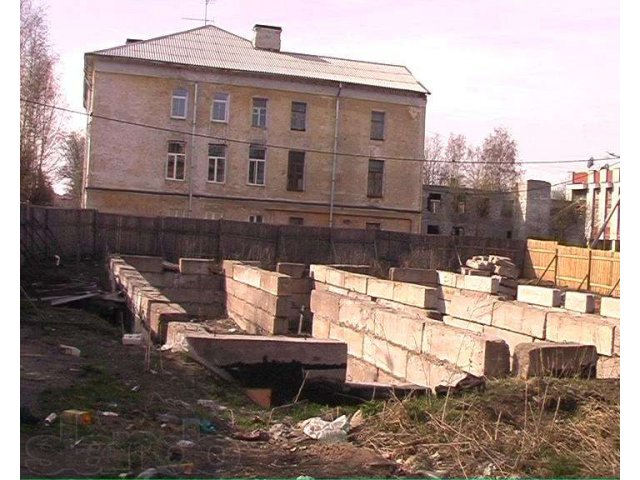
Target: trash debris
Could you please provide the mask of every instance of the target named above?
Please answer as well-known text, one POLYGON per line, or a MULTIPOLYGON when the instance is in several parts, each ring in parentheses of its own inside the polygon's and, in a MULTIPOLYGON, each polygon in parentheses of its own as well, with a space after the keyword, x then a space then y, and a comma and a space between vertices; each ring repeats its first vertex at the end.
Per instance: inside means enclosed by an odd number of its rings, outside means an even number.
POLYGON ((57 414, 54 412, 53 412, 47 416, 44 421, 44 423, 46 426, 50 426, 54 423, 57 418, 57 414))
POLYGON ((62 351, 62 353, 69 355, 76 356, 74 357, 79 357, 81 353, 80 349, 77 348, 72 346, 60 344, 59 347, 62 351))
POLYGON ((91 413, 86 411, 71 409, 70 410, 66 410, 61 413, 60 416, 61 421, 68 422, 73 422, 77 424, 88 425, 94 422, 91 413))
POLYGON ((109 411, 102 411, 98 413, 103 416, 114 417, 119 417, 119 414, 115 412, 109 411))
POLYGON ((313 477, 306 475, 301 475, 297 477, 296 480, 314 480, 314 477, 313 477))
POLYGON ((155 468, 150 468, 146 470, 145 470, 139 474, 136 478, 157 478, 159 474, 158 470, 155 468))
POLYGON ((349 421, 349 425, 350 429, 354 429, 357 428, 363 424, 364 424, 364 419, 363 414, 361 409, 358 409, 352 416, 349 421))
POLYGON ((199 427, 201 432, 206 433, 212 433, 216 431, 216 427, 210 421, 205 419, 201 419, 199 422, 199 427))
POLYGON ((158 414, 156 417, 157 420, 163 423, 168 424, 182 425, 182 420, 177 416, 172 414, 158 414))
POLYGON ((137 385, 131 388, 132 393, 133 392, 135 392, 139 391, 140 387, 141 386, 137 385))
POLYGON ((254 430, 250 432, 236 432, 232 437, 238 440, 249 441, 269 441, 270 437, 269 433, 259 430, 254 430))
POLYGON ((188 440, 179 440, 175 445, 176 447, 181 448, 190 448, 196 445, 195 442, 188 440))
POLYGON ((122 343, 123 345, 134 346, 139 346, 143 344, 143 339, 142 334, 124 334, 122 338, 122 343))
POLYGON ((319 417, 314 417, 301 422, 300 426, 302 427, 304 433, 311 438, 328 442, 340 442, 346 440, 347 432, 349 428, 349 424, 346 416, 342 415, 331 422, 324 421, 319 417))
POLYGON ((198 399, 197 404, 204 407, 209 408, 213 410, 224 411, 228 409, 227 407, 220 405, 216 402, 212 400, 206 399, 198 399))

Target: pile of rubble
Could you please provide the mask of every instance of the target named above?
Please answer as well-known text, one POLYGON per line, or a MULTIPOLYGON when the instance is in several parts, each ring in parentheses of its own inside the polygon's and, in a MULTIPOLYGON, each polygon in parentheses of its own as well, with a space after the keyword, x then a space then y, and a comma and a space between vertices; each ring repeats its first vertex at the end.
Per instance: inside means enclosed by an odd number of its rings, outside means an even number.
POLYGON ((512 260, 508 257, 493 255, 482 255, 480 256, 474 256, 467 260, 465 266, 461 266, 460 273, 467 275, 486 276, 488 277, 493 276, 499 278, 499 286, 498 293, 501 295, 515 298, 517 290, 519 272, 518 268, 512 260))

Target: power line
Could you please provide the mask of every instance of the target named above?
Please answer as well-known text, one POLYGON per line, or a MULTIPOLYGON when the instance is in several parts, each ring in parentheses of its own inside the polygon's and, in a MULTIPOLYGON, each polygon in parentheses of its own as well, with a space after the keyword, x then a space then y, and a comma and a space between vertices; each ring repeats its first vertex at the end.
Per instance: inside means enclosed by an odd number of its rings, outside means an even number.
MULTIPOLYGON (((251 145, 256 144, 256 142, 230 138, 195 133, 163 127, 88 113, 35 101, 20 98, 22 102, 89 117, 133 126, 171 133, 180 134, 224 142, 251 145)), ((409 157, 375 156, 376 159, 428 163, 464 164, 505 165, 505 162, 489 161, 462 161, 450 162, 443 160, 427 160, 423 158, 409 157)), ((573 159, 571 160, 543 161, 518 161, 513 163, 513 165, 528 165, 532 164, 547 165, 551 165, 586 162, 590 159, 573 159)), ((260 146, 277 149, 294 150, 300 149, 298 147, 274 144, 260 144, 260 146)), ((341 156, 361 158, 372 158, 372 155, 353 153, 335 152, 335 155, 341 156)), ((325 155, 334 155, 334 152, 329 150, 305 149, 305 152, 314 153, 325 155)), ((619 157, 606 157, 602 158, 594 158, 593 161, 604 161, 617 159, 619 157)))

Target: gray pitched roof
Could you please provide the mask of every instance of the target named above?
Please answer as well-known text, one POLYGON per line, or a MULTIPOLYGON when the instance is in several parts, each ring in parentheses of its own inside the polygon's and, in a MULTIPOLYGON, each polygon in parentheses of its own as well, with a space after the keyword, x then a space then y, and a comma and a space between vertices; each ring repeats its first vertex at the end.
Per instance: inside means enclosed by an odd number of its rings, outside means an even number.
POLYGON ((98 51, 91 53, 94 55, 119 57, 249 72, 334 81, 424 93, 429 92, 417 81, 406 67, 321 56, 255 49, 250 41, 214 26, 209 25, 186 31, 98 51))

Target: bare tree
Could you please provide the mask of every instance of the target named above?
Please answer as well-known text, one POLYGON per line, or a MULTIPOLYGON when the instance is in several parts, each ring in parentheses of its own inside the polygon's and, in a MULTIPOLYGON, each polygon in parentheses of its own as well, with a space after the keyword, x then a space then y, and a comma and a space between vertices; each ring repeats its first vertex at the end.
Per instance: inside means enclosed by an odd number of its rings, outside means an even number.
POLYGON ((423 166, 422 177, 422 183, 425 185, 443 185, 444 157, 444 149, 441 136, 436 133, 435 135, 426 137, 425 148, 425 158, 426 160, 423 166))
POLYGON ((54 194, 51 185, 52 176, 55 172, 55 155, 60 136, 61 118, 57 110, 44 105, 58 104, 61 96, 54 69, 57 58, 52 52, 49 44, 48 31, 42 7, 34 5, 33 0, 21 0, 20 7, 21 30, 20 35, 20 93, 21 99, 20 122, 20 200, 32 203, 48 204, 52 202, 54 194))
POLYGON ((472 150, 467 144, 465 135, 456 135, 452 133, 448 139, 446 147, 443 144, 442 137, 438 134, 427 138, 425 146, 425 156, 427 160, 423 170, 423 184, 438 185, 454 187, 462 187, 464 178, 465 162, 471 158, 472 150))
POLYGON ((469 166, 466 170, 466 180, 469 187, 493 191, 507 191, 515 189, 522 175, 522 170, 516 162, 518 153, 516 141, 512 138, 507 130, 503 128, 495 128, 493 132, 484 140, 483 145, 474 152, 477 163, 469 166))
POLYGON ((61 151, 62 163, 57 173, 59 180, 66 182, 67 194, 72 199, 75 206, 79 207, 81 202, 84 158, 86 141, 84 134, 80 132, 72 132, 66 135, 61 145, 61 151))
POLYGON ((453 188, 458 188, 464 186, 464 174, 467 167, 467 162, 473 159, 473 150, 468 144, 465 136, 460 134, 456 135, 450 134, 444 156, 446 161, 446 175, 447 179, 445 184, 453 188))

